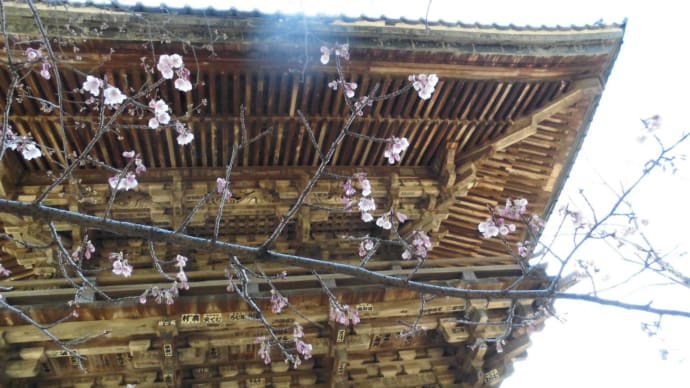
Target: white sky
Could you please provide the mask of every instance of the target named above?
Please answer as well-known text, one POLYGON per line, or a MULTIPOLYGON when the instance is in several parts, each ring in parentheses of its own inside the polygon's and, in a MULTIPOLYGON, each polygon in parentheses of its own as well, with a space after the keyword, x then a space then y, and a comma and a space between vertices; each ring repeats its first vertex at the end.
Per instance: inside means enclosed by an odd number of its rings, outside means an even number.
MULTIPOLYGON (((628 20, 624 46, 615 65, 569 186, 571 191, 582 186, 591 193, 603 192, 598 173, 614 186, 638 173, 643 162, 656 149, 636 144, 641 119, 657 113, 663 116, 664 131, 677 134, 685 130, 688 100, 682 93, 690 89, 686 23, 690 14, 676 2, 660 2, 584 0, 566 2, 521 0, 486 1, 433 0, 428 19, 436 20, 525 25, 562 25, 595 23, 601 19, 606 23, 628 20)), ((649 339, 641 332, 639 315, 577 302, 559 303, 559 311, 568 313, 566 325, 554 320, 547 321, 547 328, 534 336, 527 361, 516 363, 516 373, 502 384, 504 388, 529 387, 687 387, 686 359, 690 357, 690 345, 685 330, 690 320, 668 320, 664 344, 659 338, 649 339), (671 360, 662 362, 657 349, 663 345, 671 349, 671 360)), ((683 205, 688 195, 690 168, 687 164, 675 179, 657 178, 637 196, 636 209, 652 219, 651 234, 664 237, 668 247, 686 239, 687 229, 681 226, 690 218, 690 207, 683 205)), ((308 14, 335 14, 424 18, 428 4, 426 0, 409 1, 353 0, 347 1, 305 0, 301 1, 276 0, 259 2, 241 1, 223 1, 224 8, 290 13, 304 11, 308 14)), ((628 290, 634 296, 652 299, 659 289, 647 288, 640 291, 628 290)), ((166 4, 173 7, 184 6, 189 0, 167 0, 166 4)), ((608 252, 594 253, 592 259, 605 260, 608 252)), ((199 7, 212 2, 205 0, 194 0, 194 6, 199 7)), ((677 295, 682 301, 688 295, 677 295)))

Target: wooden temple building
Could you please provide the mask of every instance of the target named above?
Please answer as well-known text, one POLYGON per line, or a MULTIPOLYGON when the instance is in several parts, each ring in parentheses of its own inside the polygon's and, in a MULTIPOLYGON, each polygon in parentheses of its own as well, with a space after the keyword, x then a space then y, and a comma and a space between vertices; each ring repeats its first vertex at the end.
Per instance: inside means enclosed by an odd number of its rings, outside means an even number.
MULTIPOLYGON (((66 147, 79 153, 90 141, 98 116, 80 108, 85 74, 98 74, 124 91, 139 89, 152 73, 141 63, 163 53, 182 53, 192 73, 193 90, 182 94, 163 82, 160 92, 176 115, 198 108, 186 121, 195 136, 191 145, 178 146, 174 129, 155 131, 130 126, 146 122, 136 114, 122 117, 119 129, 106 135, 91 151, 92 158, 120 168, 127 164, 122 151, 137 150, 148 169, 135 190, 119 193, 112 208, 112 217, 173 230, 225 172, 232 148, 240 136, 240 106, 244 104, 247 135, 253 137, 270 127, 274 130, 239 153, 232 175, 232 194, 222 216, 220 240, 252 245, 263 242, 297 198, 320 159, 297 113, 302 112, 313 128, 316 143, 326 149, 350 113, 342 92, 331 90, 327 84, 338 76, 334 62, 320 64, 322 44, 349 43, 351 59, 343 62, 344 75, 364 93, 378 84, 378 94, 389 93, 407 85, 409 74, 436 73, 440 79, 431 99, 423 100, 413 91, 374 104, 352 124, 353 132, 372 137, 404 136, 411 142, 400 163, 391 166, 384 157, 384 144, 349 136, 337 150, 328 171, 343 176, 367 172, 379 213, 394 205, 410 216, 402 231, 421 228, 431 236, 434 250, 412 279, 457 287, 496 290, 508 287, 523 271, 499 241, 483 239, 476 226, 487 217, 487 205, 500 205, 508 198, 527 197, 532 213, 548 215, 578 151, 622 42, 624 26, 524 27, 416 21, 380 18, 312 17, 192 10, 119 10, 89 7, 62 8, 38 3, 38 10, 60 60, 64 96, 79 103, 67 104, 65 137, 61 134, 59 114, 45 112, 37 98, 6 98, 11 77, 4 52, 0 54, 0 108, 11 104, 10 124, 18 134, 30 134, 44 151, 42 157, 27 161, 8 149, 0 169, 1 197, 31 202, 67 164, 63 152, 46 153, 66 147)), ((49 328, 52 335, 65 342, 84 335, 108 333, 71 346, 84 357, 85 370, 36 327, 0 306, 0 387, 190 387, 497 387, 511 372, 512 361, 525 357, 531 328, 524 325, 512 329, 501 353, 490 340, 503 333, 510 300, 435 298, 427 302, 419 322, 427 330, 410 336, 399 336, 420 313, 420 295, 414 291, 383 286, 343 274, 320 273, 340 300, 360 311, 361 324, 346 327, 329 320, 328 300, 311 270, 265 262, 262 269, 269 275, 287 271, 287 278, 274 283, 302 315, 289 310, 273 315, 268 302, 270 287, 257 280, 254 290, 269 320, 277 326, 303 322, 306 341, 313 345, 313 357, 294 370, 275 351, 273 364, 265 365, 257 354, 256 337, 266 334, 249 307, 226 289, 227 255, 156 242, 159 257, 188 256, 189 290, 183 290, 173 304, 139 303, 136 297, 151 285, 170 286, 152 265, 146 241, 58 221, 57 228, 64 241, 78 245, 87 234, 96 248, 94 267, 106 269, 87 273, 88 279, 117 300, 113 303, 86 289, 76 292, 81 279, 65 279, 56 260, 56 247, 28 248, 9 240, 1 240, 0 264, 12 274, 0 279, 0 298, 42 323, 53 323, 75 308, 79 315, 49 328), (135 272, 125 279, 109 270, 108 252, 124 250, 135 272), (481 324, 458 323, 469 318, 481 324)), ((277 251, 358 265, 357 244, 342 236, 382 235, 381 229, 360 220, 359 214, 326 210, 341 203, 343 180, 323 178, 308 199, 314 206, 302 210, 272 248, 277 251)), ((89 164, 75 171, 75 178, 56 187, 43 202, 48 206, 102 216, 109 197, 108 172, 89 164)), ((19 56, 39 31, 25 3, 3 4, 11 47, 19 56)), ((2 212, 0 227, 5 234, 37 245, 52 240, 44 221, 2 212)), ((416 262, 402 260, 398 249, 384 248, 365 267, 395 276, 407 276, 416 262)), ((218 208, 216 197, 195 215, 185 231, 194 236, 211 236, 218 208)), ((33 71, 23 81, 26 94, 54 101, 57 84, 33 71)), ((518 287, 528 289, 543 287, 550 280, 543 269, 534 271, 518 287)), ((520 300, 518 309, 524 316, 537 308, 533 300, 520 300)))

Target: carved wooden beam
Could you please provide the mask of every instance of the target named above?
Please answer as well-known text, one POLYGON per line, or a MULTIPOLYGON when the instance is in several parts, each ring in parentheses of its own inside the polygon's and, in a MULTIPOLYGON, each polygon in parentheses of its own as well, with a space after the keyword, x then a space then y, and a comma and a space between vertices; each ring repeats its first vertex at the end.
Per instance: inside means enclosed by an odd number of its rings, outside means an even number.
POLYGON ((492 140, 488 143, 474 149, 470 152, 460 155, 459 163, 463 163, 476 160, 485 157, 519 142, 535 134, 536 134, 539 123, 545 120, 585 98, 590 99, 601 93, 602 87, 601 82, 597 79, 586 79, 575 82, 571 91, 561 96, 552 102, 539 109, 528 116, 519 118, 504 135, 492 140))

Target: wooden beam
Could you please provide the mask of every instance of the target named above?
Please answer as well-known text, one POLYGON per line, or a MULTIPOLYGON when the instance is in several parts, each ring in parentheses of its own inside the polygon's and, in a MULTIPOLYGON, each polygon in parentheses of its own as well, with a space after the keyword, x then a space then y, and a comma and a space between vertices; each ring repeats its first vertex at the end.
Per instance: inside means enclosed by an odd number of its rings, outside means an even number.
POLYGON ((586 79, 575 82, 571 91, 565 94, 529 115, 518 119, 505 134, 471 151, 460 156, 459 162, 463 163, 481 158, 520 142, 536 133, 539 123, 549 118, 555 114, 571 106, 584 98, 591 99, 592 97, 601 93, 602 87, 601 82, 597 79, 586 79))

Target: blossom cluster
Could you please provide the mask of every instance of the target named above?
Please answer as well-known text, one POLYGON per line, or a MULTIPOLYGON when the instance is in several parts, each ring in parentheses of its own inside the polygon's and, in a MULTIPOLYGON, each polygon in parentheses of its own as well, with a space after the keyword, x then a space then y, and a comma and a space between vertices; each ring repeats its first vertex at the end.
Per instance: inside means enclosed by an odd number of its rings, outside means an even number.
POLYGON ((153 109, 154 113, 154 117, 151 118, 148 123, 149 128, 153 129, 157 129, 161 124, 164 125, 169 123, 171 118, 168 113, 169 107, 164 100, 160 99, 156 100, 152 99, 148 104, 149 108, 153 109))
POLYGON ((375 248, 375 241, 372 239, 366 238, 360 242, 359 249, 358 253, 360 257, 364 257, 375 248))
POLYGON ((276 314, 281 313, 283 309, 288 305, 288 299, 280 294, 277 290, 271 288, 271 300, 270 298, 272 312, 276 314))
POLYGON ((25 54, 27 61, 31 63, 41 61, 41 69, 39 72, 40 76, 49 81, 51 78, 50 70, 52 67, 45 57, 39 52, 41 51, 30 47, 25 50, 25 54))
POLYGON ((10 276, 11 272, 11 271, 5 268, 4 268, 2 264, 0 264, 0 276, 6 276, 4 277, 10 276))
POLYGON ((139 302, 142 304, 146 304, 149 294, 158 304, 162 304, 164 302, 168 305, 174 304, 174 300, 179 294, 179 286, 177 282, 173 282, 173 284, 168 288, 164 288, 162 289, 156 286, 152 287, 150 290, 146 290, 143 294, 139 296, 139 302))
POLYGON ((478 228, 479 232, 482 233, 483 237, 488 239, 499 235, 504 236, 516 230, 516 226, 513 224, 506 224, 504 218, 495 218, 489 217, 483 222, 479 223, 478 228))
POLYGON ((413 88, 417 91, 420 98, 426 100, 430 98, 432 94, 435 90, 435 87, 438 82, 438 78, 436 74, 420 74, 414 75, 415 74, 408 76, 408 80, 412 83, 413 88))
POLYGON ((90 260, 95 252, 95 248, 91 241, 87 238, 83 245, 78 246, 75 250, 71 255, 74 260, 78 260, 81 255, 85 260, 90 260))
POLYGON ((217 193, 221 195, 225 192, 225 198, 226 200, 232 197, 232 193, 229 187, 225 190, 226 186, 229 186, 228 180, 227 182, 225 178, 219 177, 218 177, 216 181, 216 189, 217 193))
POLYGON ((190 143, 194 140, 194 135, 189 128, 179 121, 177 121, 175 125, 176 131, 178 135, 177 137, 177 141, 179 145, 185 145, 190 143))
POLYGON ((258 355, 264 362, 267 365, 271 364, 271 344, 267 337, 263 336, 255 338, 255 344, 259 344, 258 355))
POLYGON ((135 167, 134 172, 129 171, 120 173, 113 176, 108 179, 110 187, 114 190, 123 190, 127 191, 136 188, 138 185, 137 176, 147 171, 147 169, 143 163, 142 158, 132 150, 130 151, 126 151, 122 153, 123 157, 129 161, 134 163, 135 167))
POLYGON ((426 232, 420 229, 416 229, 413 234, 411 244, 411 249, 407 248, 403 251, 402 255, 402 259, 408 260, 416 256, 419 260, 426 259, 428 252, 432 246, 430 238, 426 232))
POLYGON ((42 154, 36 143, 26 136, 22 136, 15 134, 9 126, 4 132, 0 125, 0 137, 4 135, 4 148, 5 148, 20 152, 25 160, 31 160, 42 156, 42 154))
MULTIPOLYGON (((103 92, 103 103, 108 106, 114 107, 124 102, 127 97, 116 86, 108 85, 103 92)), ((81 90, 90 94, 94 97, 99 97, 104 84, 102 80, 96 77, 87 74, 87 79, 83 82, 81 90)))
POLYGON ((386 147, 384 151, 384 156, 388 161, 389 164, 394 164, 401 160, 401 153, 405 151, 409 146, 408 140, 404 137, 400 138, 396 137, 391 137, 388 141, 386 147))
POLYGON ((109 258, 112 262, 112 272, 116 275, 127 277, 131 277, 133 270, 133 268, 127 261, 124 257, 124 254, 121 252, 113 252, 109 254, 109 258))
POLYGON ((360 211, 361 211, 361 219, 365 222, 371 222, 374 218, 370 213, 376 209, 376 205, 374 200, 371 196, 372 192, 371 184, 367 177, 366 173, 357 173, 351 178, 347 179, 343 185, 344 191, 343 201, 345 202, 347 209, 355 202, 350 198, 357 194, 357 188, 361 189, 361 195, 362 195, 357 203, 360 211))
POLYGON ((329 316, 329 319, 334 320, 334 321, 343 325, 348 326, 351 324, 354 326, 358 324, 360 320, 358 313, 358 310, 351 308, 347 305, 340 305, 333 301, 331 301, 329 316))
POLYGON ((159 57, 159 61, 157 65, 157 68, 165 79, 172 79, 176 74, 178 78, 174 81, 174 85, 177 90, 185 92, 190 91, 192 87, 190 80, 190 72, 184 65, 182 57, 178 54, 173 54, 169 55, 165 54, 159 57))
POLYGON ((189 288, 188 279, 184 269, 188 260, 188 258, 184 256, 178 254, 175 259, 175 262, 174 266, 179 268, 178 272, 176 275, 176 277, 179 282, 177 288, 188 290, 189 288))
POLYGON ((321 63, 325 65, 329 63, 331 54, 333 54, 346 60, 350 60, 349 48, 349 44, 336 44, 334 47, 322 46, 320 50, 322 54, 320 59, 321 63))
POLYGON ((355 92, 356 88, 357 90, 358 84, 354 82, 350 82, 340 81, 341 82, 334 80, 328 83, 328 87, 334 90, 337 90, 339 84, 342 84, 346 97, 350 98, 354 98, 355 92))
MULTIPOLYGON (((313 345, 306 343, 303 339, 304 335, 303 328, 299 323, 295 322, 293 330, 293 339, 295 343, 297 353, 299 353, 306 361, 312 357, 313 345)), ((295 367, 299 366, 300 362, 299 357, 296 357, 294 364, 295 367)))
POLYGON ((528 203, 527 199, 523 198, 512 200, 509 198, 507 198, 505 207, 499 207, 498 212, 502 217, 506 217, 515 219, 519 219, 526 211, 528 203))
POLYGON ((408 219, 407 215, 401 212, 391 209, 387 212, 382 214, 376 221, 376 225, 383 229, 388 230, 392 229, 393 223, 393 218, 395 217, 399 223, 403 223, 408 219))

